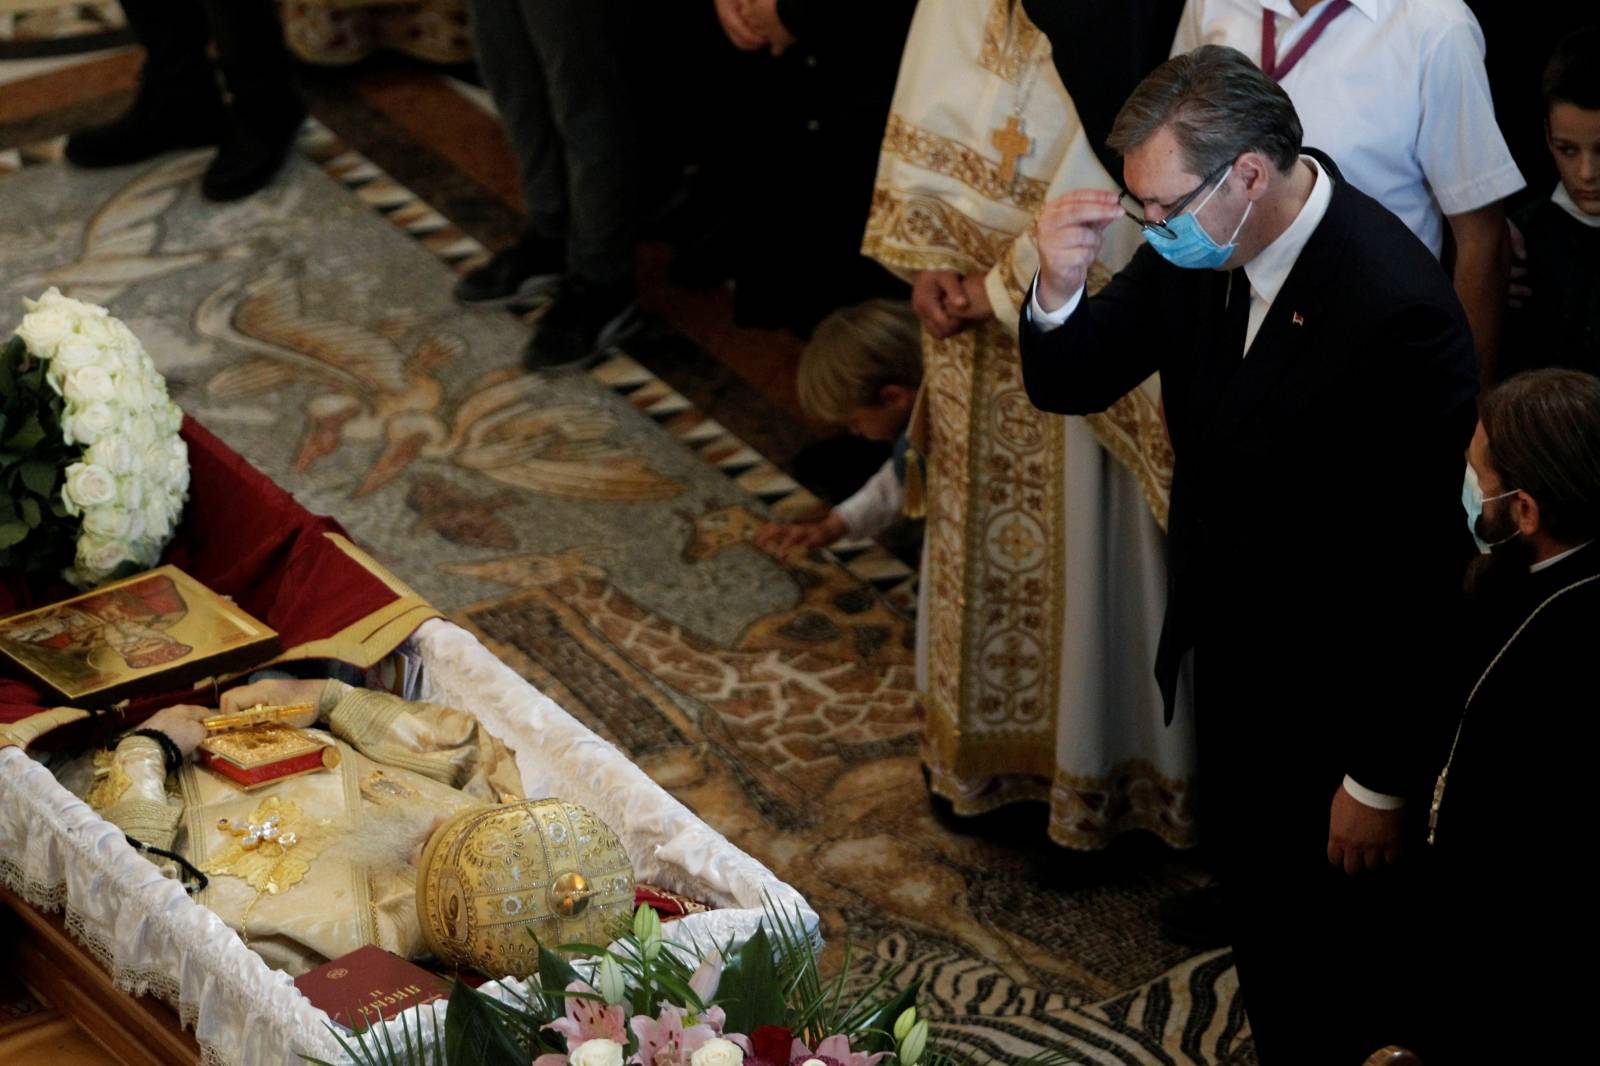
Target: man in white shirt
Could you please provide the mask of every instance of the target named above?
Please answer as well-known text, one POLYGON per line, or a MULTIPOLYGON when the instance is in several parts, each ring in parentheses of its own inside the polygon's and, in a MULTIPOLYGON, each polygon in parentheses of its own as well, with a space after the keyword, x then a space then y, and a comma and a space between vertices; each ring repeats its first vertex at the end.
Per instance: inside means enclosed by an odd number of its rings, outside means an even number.
POLYGON ((1352 1063, 1405 1033, 1372 963, 1397 919, 1387 882, 1401 845, 1404 799, 1429 783, 1422 731, 1451 697, 1437 682, 1449 653, 1446 624, 1461 574, 1460 456, 1473 427, 1476 378, 1471 340, 1459 302, 1424 246, 1388 211, 1344 180, 1331 158, 1301 148, 1302 127, 1285 92, 1237 50, 1206 45, 1160 66, 1125 103, 1111 134, 1147 245, 1094 297, 1083 290, 1104 229, 1125 213, 1115 194, 1085 188, 1046 204, 1038 223, 1041 263, 1020 343, 1025 383, 1036 406, 1069 415, 1097 411, 1157 370, 1176 458, 1169 520, 1169 602, 1155 672, 1169 702, 1183 658, 1192 656, 1200 762, 1201 826, 1226 882, 1241 989, 1264 1064, 1352 1063), (1384 531, 1402 532, 1418 551, 1399 552, 1384 531))
POLYGON ((1189 0, 1172 46, 1174 56, 1202 44, 1223 44, 1244 52, 1282 85, 1300 115, 1306 143, 1329 153, 1347 180, 1395 213, 1438 258, 1444 249, 1446 220, 1454 247, 1451 267, 1455 288, 1472 326, 1483 380, 1494 381, 1507 271, 1502 200, 1523 187, 1523 180, 1497 125, 1484 65, 1485 42, 1474 16, 1461 0, 1189 0))

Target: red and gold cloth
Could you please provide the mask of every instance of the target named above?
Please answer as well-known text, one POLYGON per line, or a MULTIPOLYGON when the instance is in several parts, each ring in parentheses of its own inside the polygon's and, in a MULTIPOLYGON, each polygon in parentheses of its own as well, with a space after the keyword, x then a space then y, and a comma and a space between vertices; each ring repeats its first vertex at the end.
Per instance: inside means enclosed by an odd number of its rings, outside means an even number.
MULTIPOLYGON (((175 565, 279 632, 283 650, 275 662, 328 657, 365 669, 374 665, 438 612, 353 543, 334 519, 313 514, 191 417, 186 418, 181 433, 188 446, 191 475, 190 499, 181 525, 161 561, 175 565)), ((0 674, 0 725, 16 722, 47 709, 39 690, 8 671, 0 674)), ((19 573, 0 574, 0 616, 72 596, 69 586, 32 591, 19 573)), ((161 707, 184 701, 214 705, 215 693, 210 685, 201 689, 148 696, 132 702, 119 719, 124 724, 140 721, 161 707)))

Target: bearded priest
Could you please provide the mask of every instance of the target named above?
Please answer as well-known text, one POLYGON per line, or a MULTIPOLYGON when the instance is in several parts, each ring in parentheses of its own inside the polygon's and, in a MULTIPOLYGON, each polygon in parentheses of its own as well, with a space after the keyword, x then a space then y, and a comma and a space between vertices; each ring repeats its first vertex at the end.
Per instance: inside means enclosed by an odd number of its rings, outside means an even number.
POLYGON ((280 742, 320 747, 306 770, 259 784, 197 764, 192 756, 214 733, 216 711, 185 704, 164 709, 108 749, 81 756, 64 770, 61 780, 156 861, 178 865, 203 886, 197 896, 270 965, 296 975, 363 946, 374 945, 408 958, 428 957, 500 975, 524 976, 538 966, 533 927, 546 942, 606 942, 610 921, 634 907, 634 877, 626 855, 611 830, 583 808, 557 800, 525 801, 512 754, 467 712, 336 682, 275 679, 248 684, 222 695, 221 715, 245 715, 261 705, 294 708, 267 733, 255 733, 257 749, 280 742))

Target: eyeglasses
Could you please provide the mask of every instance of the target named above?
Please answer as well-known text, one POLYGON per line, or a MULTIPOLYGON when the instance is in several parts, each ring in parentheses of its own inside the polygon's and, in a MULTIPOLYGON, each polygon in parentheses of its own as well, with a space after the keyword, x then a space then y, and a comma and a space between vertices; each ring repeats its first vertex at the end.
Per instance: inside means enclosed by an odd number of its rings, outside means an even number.
POLYGON ((1196 188, 1175 202, 1166 216, 1158 221, 1150 221, 1144 216, 1145 204, 1130 193, 1124 191, 1119 198, 1119 204, 1130 218, 1144 230, 1150 230, 1166 239, 1175 239, 1178 234, 1167 224, 1170 220, 1179 216, 1200 193, 1211 186, 1226 171, 1233 165, 1234 160, 1230 160, 1214 170, 1199 183, 1196 188))

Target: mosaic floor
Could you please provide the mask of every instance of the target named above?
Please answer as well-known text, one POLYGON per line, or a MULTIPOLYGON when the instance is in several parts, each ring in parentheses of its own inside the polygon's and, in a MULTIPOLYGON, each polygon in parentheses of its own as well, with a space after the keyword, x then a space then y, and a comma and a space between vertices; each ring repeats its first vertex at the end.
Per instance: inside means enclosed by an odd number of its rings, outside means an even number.
POLYGON ((313 509, 334 514, 394 569, 728 836, 802 890, 824 916, 831 944, 853 943, 870 970, 898 964, 926 983, 941 1032, 999 1057, 1060 1047, 1075 1061, 1098 1063, 1243 1063, 1253 1060, 1226 953, 1191 954, 1160 939, 1151 914, 1157 899, 1196 881, 1192 863, 1133 837, 1097 856, 1052 848, 1025 814, 951 827, 929 806, 919 772, 905 565, 874 544, 798 561, 772 558, 750 540, 765 513, 815 505, 805 459, 827 445, 793 411, 793 338, 731 326, 725 293, 684 293, 665 284, 661 249, 641 252, 642 294, 656 321, 644 337, 590 371, 523 375, 514 360, 530 325, 503 313, 465 310, 448 299, 451 279, 515 229, 507 157, 489 116, 444 77, 384 67, 313 78, 314 115, 297 161, 268 191, 240 205, 206 206, 193 191, 203 152, 116 171, 76 173, 55 160, 64 128, 123 107, 135 65, 116 52, 65 71, 34 76, 0 100, 0 215, 16 220, 0 253, 0 308, 53 282, 113 308, 154 352, 182 404, 313 509))

